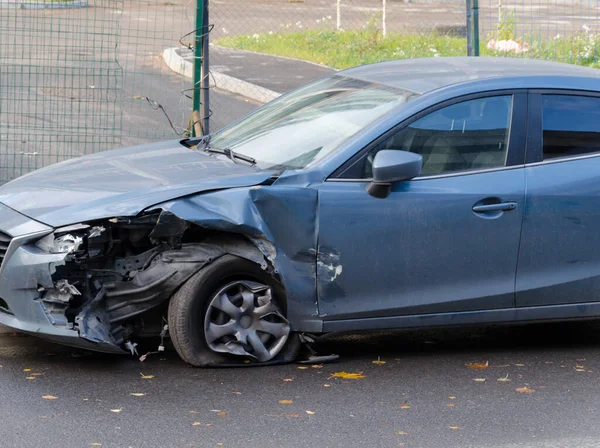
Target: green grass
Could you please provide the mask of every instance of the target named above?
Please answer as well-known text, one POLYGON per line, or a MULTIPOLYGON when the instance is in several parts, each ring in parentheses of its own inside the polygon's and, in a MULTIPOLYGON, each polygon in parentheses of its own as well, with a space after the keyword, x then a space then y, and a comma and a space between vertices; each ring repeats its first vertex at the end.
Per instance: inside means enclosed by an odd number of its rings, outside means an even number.
MULTIPOLYGON (((286 33, 256 34, 252 36, 228 36, 217 40, 216 44, 221 46, 301 59, 340 69, 387 60, 437 56, 466 56, 466 39, 461 37, 444 36, 433 33, 421 34, 406 34, 390 33, 384 39, 379 32, 367 29, 362 31, 321 31, 313 30, 300 32, 286 33)), ((521 39, 529 44, 529 51, 523 55, 530 58, 554 60, 587 66, 598 67, 600 59, 600 36, 586 31, 567 38, 530 37, 521 39)), ((488 50, 486 46, 488 39, 482 39, 481 48, 481 55, 491 55, 514 56, 514 53, 500 53, 488 50)))

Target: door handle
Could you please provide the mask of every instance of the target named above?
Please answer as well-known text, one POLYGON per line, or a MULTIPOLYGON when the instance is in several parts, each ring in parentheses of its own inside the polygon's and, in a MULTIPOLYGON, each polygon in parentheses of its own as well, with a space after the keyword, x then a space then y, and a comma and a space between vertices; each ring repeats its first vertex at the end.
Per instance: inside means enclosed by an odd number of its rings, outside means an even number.
POLYGON ((519 205, 515 202, 503 202, 505 203, 500 203, 484 205, 477 205, 472 208, 475 213, 483 213, 501 211, 506 211, 515 210, 519 205))

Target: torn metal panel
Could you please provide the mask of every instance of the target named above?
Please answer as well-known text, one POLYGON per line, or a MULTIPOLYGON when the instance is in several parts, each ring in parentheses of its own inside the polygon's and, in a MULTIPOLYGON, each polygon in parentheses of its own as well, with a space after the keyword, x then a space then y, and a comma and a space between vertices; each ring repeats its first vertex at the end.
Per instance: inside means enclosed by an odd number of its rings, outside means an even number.
POLYGON ((287 294, 287 314, 294 330, 313 331, 320 331, 321 323, 318 317, 318 309, 316 293, 316 224, 317 190, 305 188, 279 187, 275 184, 267 187, 256 187, 248 189, 230 189, 192 196, 161 204, 156 207, 204 228, 218 230, 245 235, 253 242, 273 266, 276 273, 281 279, 287 294))

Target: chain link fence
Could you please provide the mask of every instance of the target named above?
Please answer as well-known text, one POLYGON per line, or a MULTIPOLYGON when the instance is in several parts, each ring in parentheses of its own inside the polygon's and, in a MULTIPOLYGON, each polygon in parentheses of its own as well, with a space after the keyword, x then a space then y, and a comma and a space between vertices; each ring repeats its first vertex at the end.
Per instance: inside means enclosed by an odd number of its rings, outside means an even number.
POLYGON ((162 51, 177 42, 185 30, 193 29, 195 3, 177 0, 0 0, 0 182, 5 182, 42 166, 88 153, 159 139, 172 138, 186 126, 191 106, 181 91, 191 87, 190 81, 170 70, 162 61, 162 51))
MULTIPOLYGON (((192 87, 199 88, 199 79, 192 83, 194 58, 192 49, 196 43, 196 0, 0 0, 0 184, 45 165, 83 154, 182 135, 190 126, 192 87)), ((467 4, 478 8, 479 54, 543 58, 597 67, 600 56, 599 1, 590 0, 208 0, 210 15, 210 117, 212 131, 289 89, 331 70, 385 60, 414 57, 467 55, 467 4), (281 56, 315 64, 307 75, 296 72, 298 66, 265 55, 281 56)))
POLYGON ((597 67, 600 59, 600 5, 598 0, 482 0, 480 4, 480 54, 487 55, 513 56, 551 60, 587 66, 597 67))

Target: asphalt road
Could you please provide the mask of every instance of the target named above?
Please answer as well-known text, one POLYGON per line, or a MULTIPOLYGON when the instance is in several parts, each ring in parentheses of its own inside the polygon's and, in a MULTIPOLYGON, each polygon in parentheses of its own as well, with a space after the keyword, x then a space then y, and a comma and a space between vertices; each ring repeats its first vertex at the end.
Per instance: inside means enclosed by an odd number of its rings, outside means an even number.
POLYGON ((577 323, 461 330, 343 335, 320 342, 320 351, 341 353, 340 362, 301 369, 296 364, 263 368, 195 369, 183 364, 173 352, 151 356, 141 364, 136 358, 103 355, 61 347, 26 336, 0 335, 0 439, 5 447, 157 447, 398 447, 600 447, 598 376, 600 372, 600 339, 598 323, 577 323), (336 372, 362 373, 363 379, 344 379, 331 377, 336 372), (471 369, 465 363, 489 363, 486 369, 471 369), (522 393, 515 391, 525 387, 534 392, 522 393), (280 404, 280 400, 290 400, 292 404, 280 404))

